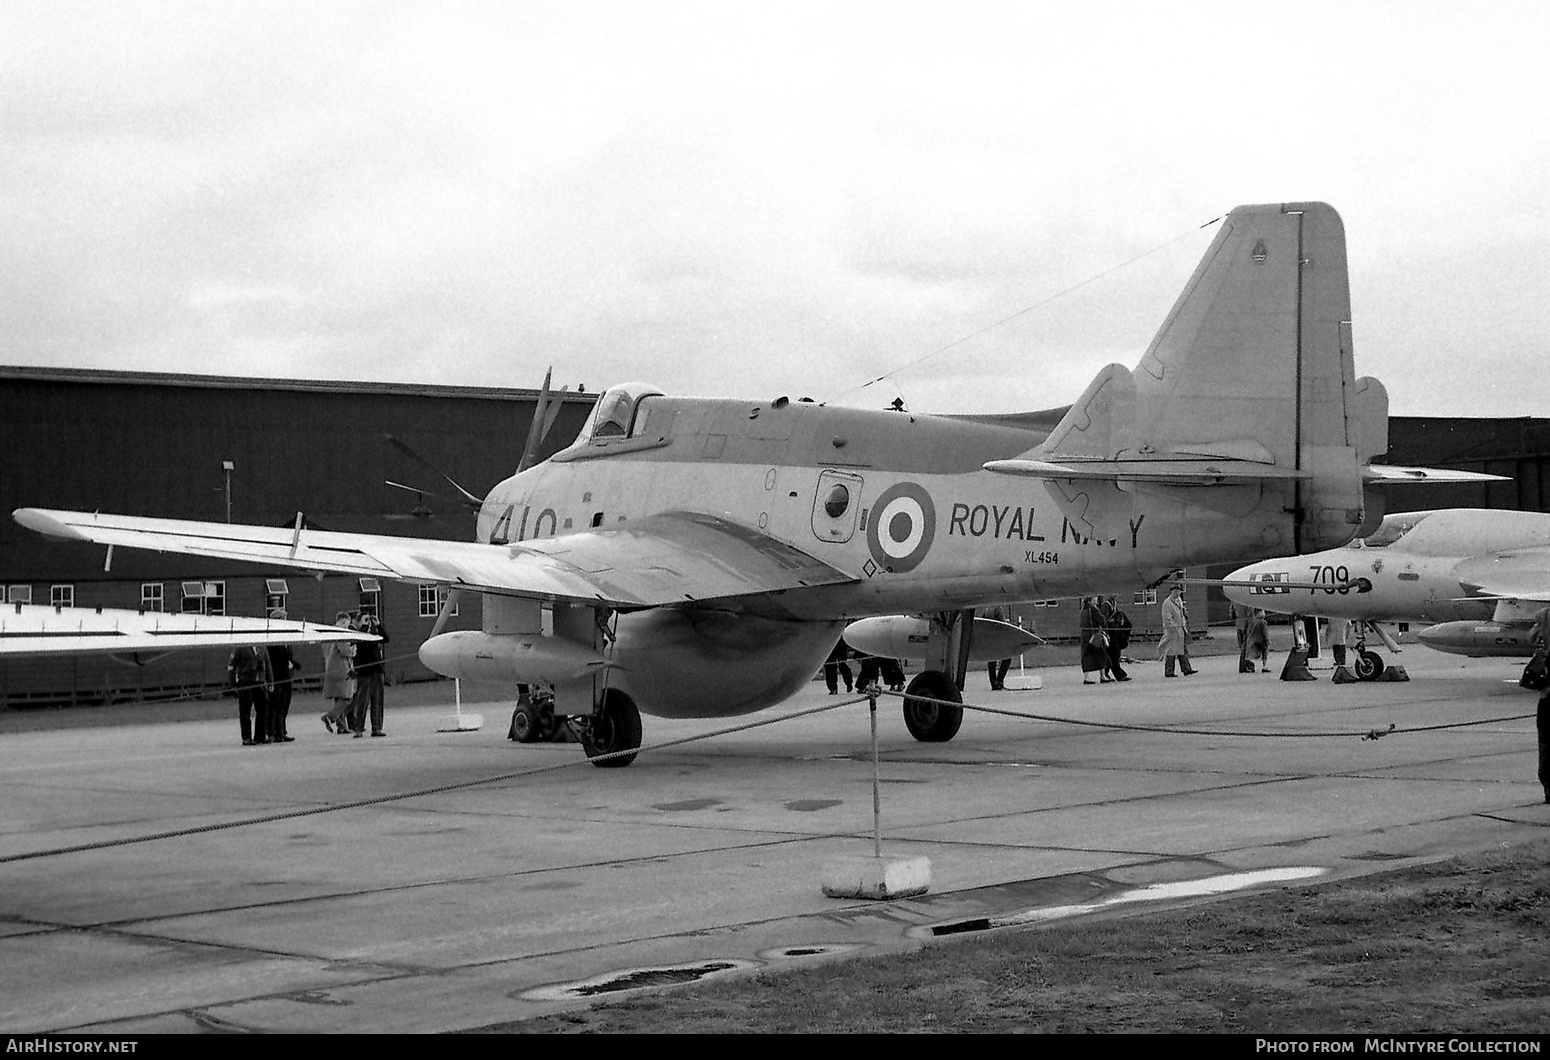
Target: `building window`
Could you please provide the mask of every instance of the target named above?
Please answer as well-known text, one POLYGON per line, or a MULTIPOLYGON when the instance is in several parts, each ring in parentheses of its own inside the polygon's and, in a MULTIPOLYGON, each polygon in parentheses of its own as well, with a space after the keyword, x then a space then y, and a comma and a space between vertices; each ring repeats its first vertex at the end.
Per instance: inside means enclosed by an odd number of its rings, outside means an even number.
POLYGON ((1158 592, 1156 588, 1150 588, 1152 589, 1140 590, 1133 592, 1133 604, 1137 606, 1155 605, 1158 601, 1158 592))
POLYGON ((376 616, 380 619, 380 604, 381 588, 379 580, 375 578, 363 577, 358 579, 360 592, 359 601, 359 609, 362 614, 370 614, 376 616))
POLYGON ((181 612, 210 615, 225 615, 225 581, 186 581, 181 584, 183 596, 181 612))
POLYGON ((265 607, 266 613, 278 608, 282 609, 288 607, 287 601, 289 592, 288 585, 285 579, 265 579, 266 594, 265 599, 265 607))
POLYGON ((6 587, 6 602, 14 604, 31 604, 32 600, 31 585, 14 584, 6 587))
POLYGON ((164 593, 164 585, 160 583, 141 583, 141 610, 152 612, 163 612, 165 608, 164 593))
POLYGON ((1052 607, 1059 607, 1060 602, 1057 598, 1052 600, 1046 600, 1034 601, 1032 606, 1037 608, 1052 607))
POLYGON ((56 584, 50 586, 50 606, 55 607, 74 607, 74 584, 56 584))
MULTIPOLYGON (((439 616, 441 609, 448 597, 450 589, 432 584, 422 584, 418 586, 419 592, 419 615, 423 618, 435 618, 439 616)), ((449 613, 450 617, 456 617, 459 612, 459 604, 453 603, 449 613)))

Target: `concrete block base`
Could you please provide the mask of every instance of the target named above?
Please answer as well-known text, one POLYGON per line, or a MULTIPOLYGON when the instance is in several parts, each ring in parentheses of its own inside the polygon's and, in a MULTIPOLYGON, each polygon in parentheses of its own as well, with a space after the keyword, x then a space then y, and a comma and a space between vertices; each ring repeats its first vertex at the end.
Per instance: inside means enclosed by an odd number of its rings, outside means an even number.
POLYGON ((892 859, 868 857, 854 857, 835 862, 825 867, 823 881, 823 893, 828 897, 891 900, 924 894, 929 890, 931 879, 930 858, 892 859))
POLYGON ((459 731, 473 731, 482 728, 483 720, 480 714, 461 713, 439 717, 436 730, 442 732, 459 731))
POLYGON ((1028 691, 1041 690, 1043 686, 1042 674, 1037 673, 1027 673, 1014 676, 1008 676, 1003 683, 1004 690, 1011 691, 1028 691))

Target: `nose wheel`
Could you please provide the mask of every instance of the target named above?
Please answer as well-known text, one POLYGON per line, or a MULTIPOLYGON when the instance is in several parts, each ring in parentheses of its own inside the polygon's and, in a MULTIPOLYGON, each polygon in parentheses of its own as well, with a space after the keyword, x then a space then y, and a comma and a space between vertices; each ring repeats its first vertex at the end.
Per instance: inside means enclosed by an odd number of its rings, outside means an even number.
POLYGON ((1354 663, 1353 670, 1358 679, 1362 681, 1375 681, 1381 676, 1385 668, 1382 657, 1373 651, 1363 648, 1358 651, 1354 663))

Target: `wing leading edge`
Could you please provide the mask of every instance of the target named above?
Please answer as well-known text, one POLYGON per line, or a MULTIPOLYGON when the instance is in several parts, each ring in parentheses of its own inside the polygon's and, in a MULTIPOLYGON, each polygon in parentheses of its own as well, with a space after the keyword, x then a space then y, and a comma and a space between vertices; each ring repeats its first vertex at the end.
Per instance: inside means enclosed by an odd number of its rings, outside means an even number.
POLYGON ((312 644, 345 640, 377 640, 376 636, 329 625, 265 618, 174 614, 106 609, 68 608, 19 604, 0 609, 0 657, 90 654, 159 654, 177 650, 251 645, 312 644))
POLYGON ((286 568, 375 577, 534 598, 604 604, 619 609, 637 609, 851 582, 857 579, 789 545, 718 516, 686 512, 665 513, 599 530, 501 545, 37 509, 18 509, 13 516, 22 525, 50 537, 132 548, 216 557, 286 568))

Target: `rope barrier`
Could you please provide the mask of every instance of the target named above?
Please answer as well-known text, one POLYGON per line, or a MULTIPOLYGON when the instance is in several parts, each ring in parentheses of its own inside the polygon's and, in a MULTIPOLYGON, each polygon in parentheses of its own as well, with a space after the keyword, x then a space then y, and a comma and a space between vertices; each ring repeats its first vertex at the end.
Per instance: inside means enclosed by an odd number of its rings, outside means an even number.
POLYGON ((957 706, 967 710, 1033 721, 1041 721, 1110 730, 1149 732, 1178 735, 1257 738, 1360 738, 1364 740, 1375 740, 1390 734, 1405 734, 1500 723, 1536 717, 1531 713, 1398 729, 1392 722, 1386 730, 1335 730, 1308 732, 1276 732, 1241 730, 1214 730, 1106 722, 1014 711, 899 692, 882 691, 882 694, 911 699, 942 706, 957 706))
POLYGON ((73 846, 0 856, 1 864, 117 847, 283 821, 434 795, 539 775, 630 755, 644 754, 810 716, 869 701, 862 696, 786 714, 637 748, 564 761, 486 777, 398 793, 244 818, 226 822, 188 827, 145 835, 102 840, 73 846))

